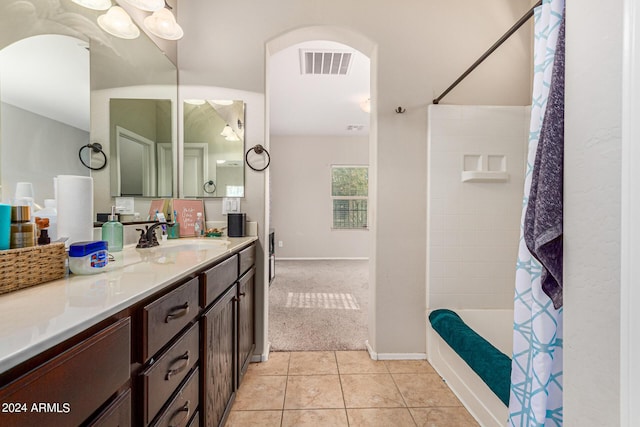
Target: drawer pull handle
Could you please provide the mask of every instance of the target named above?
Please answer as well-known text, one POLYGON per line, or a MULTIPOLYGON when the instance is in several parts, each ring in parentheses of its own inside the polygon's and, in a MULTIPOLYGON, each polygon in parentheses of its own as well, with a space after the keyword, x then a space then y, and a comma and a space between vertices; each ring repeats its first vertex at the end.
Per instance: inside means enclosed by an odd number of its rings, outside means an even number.
POLYGON ((187 400, 183 406, 176 411, 170 420, 169 425, 171 427, 175 427, 182 426, 185 421, 187 421, 188 418, 190 414, 189 405, 189 400, 187 400), (180 418, 178 422, 173 422, 173 420, 176 416, 180 414, 180 412, 184 412, 184 415, 180 418))
POLYGON ((189 351, 187 350, 183 355, 174 360, 173 364, 177 362, 181 364, 174 368, 172 363, 171 368, 167 372, 165 380, 169 381, 172 376, 177 374, 184 370, 189 364, 189 351))
POLYGON ((179 306, 175 308, 166 316, 165 323, 169 323, 169 321, 177 318, 185 316, 189 311, 189 303, 187 302, 183 305, 179 306))

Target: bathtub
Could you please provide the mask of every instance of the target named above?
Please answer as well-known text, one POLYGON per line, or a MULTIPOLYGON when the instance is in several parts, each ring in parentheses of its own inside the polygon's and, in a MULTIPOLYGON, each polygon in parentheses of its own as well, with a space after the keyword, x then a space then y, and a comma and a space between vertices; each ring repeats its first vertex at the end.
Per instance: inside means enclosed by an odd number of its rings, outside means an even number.
MULTIPOLYGON (((427 319, 427 356, 430 363, 480 425, 484 427, 498 426, 504 427, 508 419, 508 409, 502 402, 462 359, 456 354, 431 326, 427 319)), ((501 309, 453 309, 463 320, 470 327, 502 352, 511 357, 512 353, 513 331, 513 310, 501 309)))

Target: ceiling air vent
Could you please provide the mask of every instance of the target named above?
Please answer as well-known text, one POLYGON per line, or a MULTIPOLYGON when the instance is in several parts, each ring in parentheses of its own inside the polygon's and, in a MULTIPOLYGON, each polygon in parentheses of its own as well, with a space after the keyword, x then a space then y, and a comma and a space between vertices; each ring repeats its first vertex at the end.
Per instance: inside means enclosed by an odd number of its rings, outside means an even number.
POLYGON ((360 124, 350 124, 352 125, 347 125, 347 131, 363 131, 365 127, 364 125, 360 124))
POLYGON ((349 71, 353 55, 351 51, 305 50, 300 50, 301 72, 304 75, 346 75, 349 71))

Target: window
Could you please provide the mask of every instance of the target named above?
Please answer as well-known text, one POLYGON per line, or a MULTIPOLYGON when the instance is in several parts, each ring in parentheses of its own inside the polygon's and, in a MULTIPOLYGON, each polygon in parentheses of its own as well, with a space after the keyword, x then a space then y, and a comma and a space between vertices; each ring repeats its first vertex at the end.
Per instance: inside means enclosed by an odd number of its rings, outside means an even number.
POLYGON ((331 166, 331 181, 332 179, 331 191, 333 210, 333 229, 363 229, 367 228, 368 214, 368 166, 331 166))

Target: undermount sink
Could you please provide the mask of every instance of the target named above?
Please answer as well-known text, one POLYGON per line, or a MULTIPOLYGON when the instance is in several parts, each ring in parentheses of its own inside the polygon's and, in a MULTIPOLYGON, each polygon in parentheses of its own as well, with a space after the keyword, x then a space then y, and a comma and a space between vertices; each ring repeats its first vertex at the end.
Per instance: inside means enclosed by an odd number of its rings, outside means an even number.
POLYGON ((159 246, 152 248, 164 252, 196 251, 225 247, 229 245, 230 241, 225 239, 221 239, 203 238, 204 239, 192 240, 169 240, 165 242, 161 242, 159 246))

